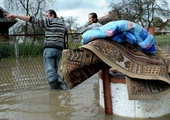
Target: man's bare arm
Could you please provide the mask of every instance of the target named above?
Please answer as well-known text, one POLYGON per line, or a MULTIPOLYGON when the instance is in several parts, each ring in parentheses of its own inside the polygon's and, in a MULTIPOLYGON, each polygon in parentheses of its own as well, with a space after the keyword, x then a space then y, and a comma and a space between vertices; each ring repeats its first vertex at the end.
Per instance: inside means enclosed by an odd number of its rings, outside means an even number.
POLYGON ((23 20, 29 22, 30 18, 30 16, 24 16, 11 14, 5 13, 5 17, 9 20, 14 20, 15 18, 19 18, 17 19, 23 20))

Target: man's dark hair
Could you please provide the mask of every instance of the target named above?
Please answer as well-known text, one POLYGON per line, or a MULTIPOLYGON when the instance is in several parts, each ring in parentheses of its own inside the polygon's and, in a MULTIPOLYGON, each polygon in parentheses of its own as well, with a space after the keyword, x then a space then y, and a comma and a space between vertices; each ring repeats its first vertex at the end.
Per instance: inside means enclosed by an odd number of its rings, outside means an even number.
POLYGON ((45 12, 49 12, 50 15, 54 15, 54 18, 58 17, 57 16, 56 12, 53 10, 49 10, 45 12))
POLYGON ((98 17, 96 13, 91 13, 88 15, 91 15, 93 19, 94 19, 96 20, 92 22, 94 23, 98 22, 98 17))

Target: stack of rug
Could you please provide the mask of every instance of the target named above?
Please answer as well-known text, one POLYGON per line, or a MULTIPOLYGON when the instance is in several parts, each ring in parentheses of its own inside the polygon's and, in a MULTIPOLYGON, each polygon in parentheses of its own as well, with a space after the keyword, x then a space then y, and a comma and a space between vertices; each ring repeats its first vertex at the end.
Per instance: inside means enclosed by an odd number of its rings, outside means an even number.
POLYGON ((104 39, 99 39, 92 41, 87 44, 80 47, 76 49, 67 49, 63 51, 62 60, 62 71, 65 80, 70 89, 80 84, 87 79, 102 69, 103 65, 106 64, 115 69, 119 72, 125 75, 126 82, 128 90, 128 95, 130 100, 159 98, 163 95, 170 91, 170 80, 169 76, 170 70, 170 55, 165 52, 159 47, 157 45, 157 52, 153 55, 145 54, 139 50, 136 46, 126 43, 122 43, 120 44, 113 41, 108 40, 104 39))

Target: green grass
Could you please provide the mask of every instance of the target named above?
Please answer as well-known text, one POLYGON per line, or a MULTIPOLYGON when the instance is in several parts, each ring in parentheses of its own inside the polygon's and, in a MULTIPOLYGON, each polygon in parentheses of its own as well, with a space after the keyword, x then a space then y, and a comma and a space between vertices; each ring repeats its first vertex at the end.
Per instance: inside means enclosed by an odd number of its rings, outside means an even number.
POLYGON ((18 51, 16 51, 15 46, 15 44, 2 44, 1 42, 0 47, 0 58, 15 58, 16 56, 16 52, 18 53, 18 57, 29 57, 42 56, 43 54, 43 43, 39 44, 27 44, 21 43, 23 44, 18 44, 18 48, 17 46, 18 50, 17 48, 18 51))
POLYGON ((43 49, 43 44, 19 44, 18 48, 19 50, 19 56, 22 57, 20 56, 24 57, 28 57, 31 56, 29 57, 42 56, 43 55, 43 51, 44 47, 43 49))
POLYGON ((161 46, 165 46, 169 45, 170 41, 170 36, 166 35, 158 35, 160 36, 155 36, 155 44, 161 46))

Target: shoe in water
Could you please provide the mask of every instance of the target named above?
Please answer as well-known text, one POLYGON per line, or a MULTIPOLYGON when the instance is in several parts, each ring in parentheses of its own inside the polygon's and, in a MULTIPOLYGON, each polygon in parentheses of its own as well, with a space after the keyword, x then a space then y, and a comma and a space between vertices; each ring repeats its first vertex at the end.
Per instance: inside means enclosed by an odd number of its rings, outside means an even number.
POLYGON ((49 82, 50 88, 53 89, 58 89, 58 81, 53 81, 55 82, 49 82))
POLYGON ((58 87, 59 89, 68 90, 69 89, 66 83, 65 84, 65 80, 60 77, 58 79, 58 87))

